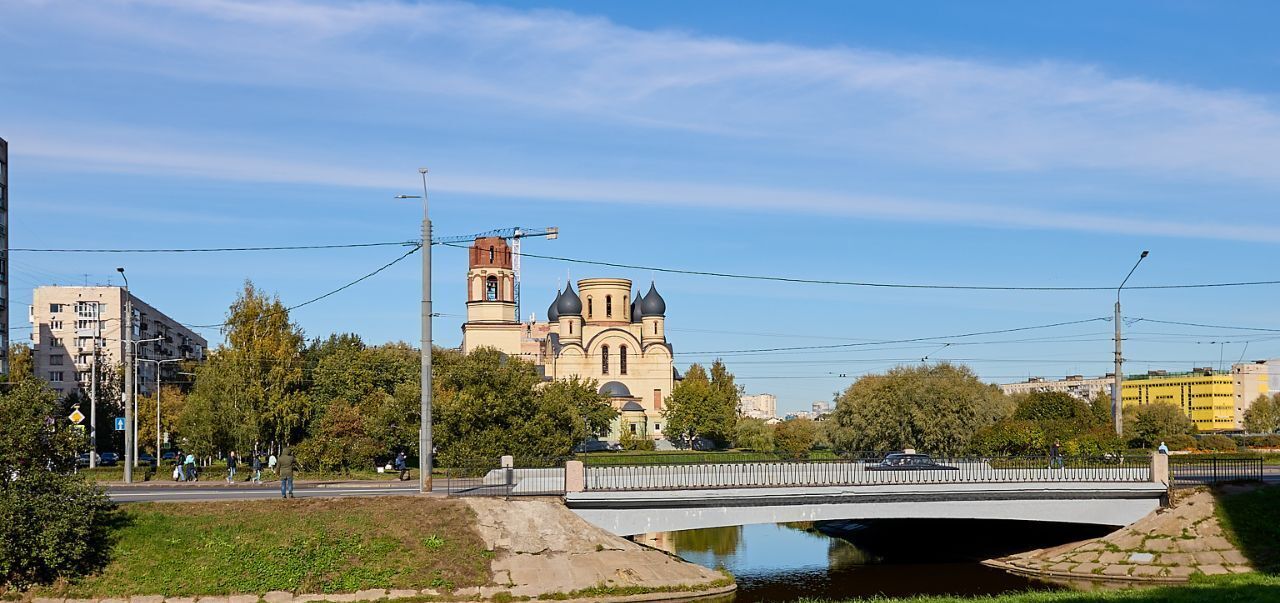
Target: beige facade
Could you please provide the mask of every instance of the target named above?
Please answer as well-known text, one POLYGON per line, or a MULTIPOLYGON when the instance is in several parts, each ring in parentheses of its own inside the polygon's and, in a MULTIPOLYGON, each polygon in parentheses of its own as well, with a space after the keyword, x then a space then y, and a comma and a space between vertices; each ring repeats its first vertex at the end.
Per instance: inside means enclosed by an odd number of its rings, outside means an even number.
MULTIPOLYGON (((45 286, 35 288, 29 313, 35 374, 61 394, 69 394, 90 384, 96 338, 99 370, 114 370, 125 358, 125 339, 122 335, 126 293, 121 286, 45 286)), ((137 356, 145 361, 177 358, 203 360, 207 343, 205 339, 139 299, 131 295, 133 340, 140 342, 137 356)), ((143 361, 138 364, 139 393, 149 394, 156 382, 156 363, 143 361)), ((165 366, 165 380, 176 369, 171 362, 165 366)))
POLYGON ((777 402, 776 398, 773 394, 764 393, 762 394, 740 396, 739 407, 739 412, 743 417, 762 419, 771 419, 777 417, 777 402))
POLYGON ((1272 368, 1280 368, 1275 361, 1258 361, 1251 363, 1242 363, 1233 365, 1231 371, 1233 377, 1234 405, 1234 413, 1235 425, 1239 428, 1243 428, 1243 415, 1258 397, 1273 391, 1270 385, 1272 373, 1272 368))
POLYGON ((671 393, 675 378, 672 350, 665 337, 665 302, 652 285, 647 295, 632 297, 632 281, 616 278, 592 278, 579 280, 576 293, 571 283, 553 301, 545 321, 519 322, 515 315, 514 282, 510 249, 501 237, 477 238, 469 250, 467 320, 463 327, 463 351, 468 353, 483 346, 535 362, 547 380, 580 378, 595 380, 621 414, 609 438, 616 442, 624 432, 654 440, 662 437, 662 409, 665 398, 671 393))
POLYGON ((1036 392, 1055 392, 1066 393, 1080 399, 1091 400, 1099 395, 1104 393, 1109 394, 1114 381, 1112 376, 1085 378, 1080 375, 1071 375, 1062 379, 1050 381, 1040 377, 1033 377, 1024 382, 998 385, 1006 395, 1024 394, 1036 392))

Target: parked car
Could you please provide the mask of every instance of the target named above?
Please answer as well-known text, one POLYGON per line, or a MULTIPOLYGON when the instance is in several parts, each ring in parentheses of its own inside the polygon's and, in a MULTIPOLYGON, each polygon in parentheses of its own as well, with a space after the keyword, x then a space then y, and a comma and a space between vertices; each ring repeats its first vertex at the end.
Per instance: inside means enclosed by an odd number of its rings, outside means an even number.
POLYGON ((138 456, 139 462, 144 465, 156 466, 156 458, 152 455, 148 453, 144 452, 140 452, 138 456))
POLYGON ((615 449, 607 442, 596 440, 587 440, 574 447, 573 452, 576 453, 586 453, 611 451, 615 449))
POLYGON ((712 451, 717 449, 714 441, 704 438, 694 438, 691 443, 692 450, 699 451, 712 451))
POLYGON ((173 450, 169 450, 161 453, 161 460, 168 462, 176 461, 177 457, 177 452, 173 450))
MULTIPOLYGON (((86 468, 90 466, 90 452, 85 452, 77 456, 76 462, 76 467, 86 468)), ((100 463, 101 456, 99 456, 98 458, 100 463)))
POLYGON ((926 454, 912 453, 891 453, 878 463, 869 464, 864 468, 868 471, 907 471, 930 470, 958 470, 957 467, 939 464, 926 454))
POLYGON ((102 452, 98 458, 98 466, 116 466, 119 461, 119 456, 113 452, 102 452))

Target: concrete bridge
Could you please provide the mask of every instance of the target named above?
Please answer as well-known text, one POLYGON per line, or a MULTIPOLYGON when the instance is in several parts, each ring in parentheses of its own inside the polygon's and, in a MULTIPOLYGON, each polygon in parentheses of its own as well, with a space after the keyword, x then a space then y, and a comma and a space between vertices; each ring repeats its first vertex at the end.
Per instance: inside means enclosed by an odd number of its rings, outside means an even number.
POLYGON ((950 464, 958 469, 943 471, 869 471, 864 463, 839 462, 801 463, 753 463, 614 467, 584 467, 580 461, 570 461, 565 468, 526 474, 530 484, 556 478, 547 471, 563 471, 566 506, 588 521, 618 535, 764 523, 829 520, 909 518, 932 519, 992 519, 1124 526, 1159 508, 1166 495, 1169 481, 1167 456, 1157 455, 1124 464, 1050 468, 990 459, 950 464))

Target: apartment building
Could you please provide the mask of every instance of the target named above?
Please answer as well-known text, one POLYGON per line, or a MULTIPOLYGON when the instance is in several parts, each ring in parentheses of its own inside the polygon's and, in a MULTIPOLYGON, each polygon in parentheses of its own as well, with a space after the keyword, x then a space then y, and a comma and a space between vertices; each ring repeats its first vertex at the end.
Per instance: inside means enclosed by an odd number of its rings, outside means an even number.
POLYGON ((9 248, 8 225, 8 149, 7 142, 0 137, 0 328, 0 374, 9 374, 9 361, 8 354, 10 341, 8 332, 10 299, 9 294, 9 248))
POLYGON ((739 412, 742 416, 750 418, 767 419, 777 418, 777 404, 776 397, 772 394, 765 393, 754 395, 745 395, 740 397, 739 406, 739 412))
POLYGON ((131 294, 132 316, 132 337, 122 337, 126 292, 121 286, 45 286, 34 289, 29 315, 32 326, 32 342, 35 373, 61 394, 69 394, 79 389, 87 389, 91 382, 95 345, 99 358, 98 370, 114 370, 125 358, 126 338, 138 342, 138 385, 140 394, 147 395, 156 387, 157 366, 163 366, 162 378, 167 381, 176 378, 177 363, 158 364, 147 360, 184 359, 202 361, 208 344, 205 339, 131 294))
POLYGON ((1081 375, 1069 375, 1059 380, 1047 380, 1042 377, 1033 377, 1023 382, 998 385, 1006 395, 1024 394, 1036 392, 1055 392, 1066 393, 1074 397, 1084 400, 1091 400, 1100 394, 1105 393, 1110 394, 1114 380, 1112 374, 1101 377, 1086 378, 1081 375))

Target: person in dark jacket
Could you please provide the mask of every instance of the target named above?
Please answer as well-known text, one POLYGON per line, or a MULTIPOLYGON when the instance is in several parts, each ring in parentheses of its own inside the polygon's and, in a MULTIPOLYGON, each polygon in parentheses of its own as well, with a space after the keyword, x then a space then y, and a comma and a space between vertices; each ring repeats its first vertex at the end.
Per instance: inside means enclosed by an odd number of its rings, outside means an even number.
POLYGON ((295 458, 289 448, 285 446, 277 460, 277 470, 280 477, 282 498, 290 498, 294 497, 293 492, 294 472, 295 458))
POLYGON ((253 476, 252 480, 254 483, 261 484, 262 459, 259 452, 254 451, 251 461, 251 468, 253 472, 253 476))
POLYGON ((226 480, 229 484, 235 482, 235 477, 238 461, 235 451, 230 451, 227 461, 227 466, 228 474, 226 480))
POLYGON ((408 470, 406 458, 406 455, 402 450, 397 456, 395 460, 395 467, 399 472, 399 480, 402 481, 408 479, 408 470))

